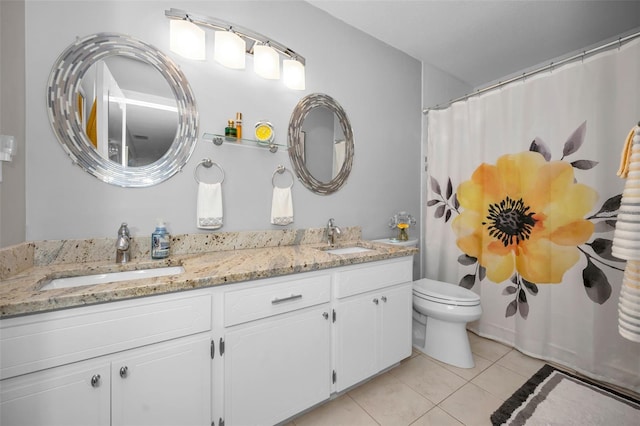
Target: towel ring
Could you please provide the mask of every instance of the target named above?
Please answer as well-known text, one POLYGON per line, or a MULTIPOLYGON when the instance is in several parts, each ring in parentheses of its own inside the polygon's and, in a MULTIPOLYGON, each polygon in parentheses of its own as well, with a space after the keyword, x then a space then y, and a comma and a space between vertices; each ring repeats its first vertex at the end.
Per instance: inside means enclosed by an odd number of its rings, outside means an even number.
POLYGON ((283 187, 286 188, 290 188, 293 186, 294 182, 294 176, 292 172, 281 165, 279 165, 273 173, 272 178, 272 183, 273 187, 276 187, 275 180, 277 174, 282 174, 286 171, 287 172, 291 175, 291 184, 287 187, 283 187))
POLYGON ((225 177, 225 173, 223 169, 218 163, 212 162, 210 158, 205 158, 199 163, 198 164, 194 170, 194 177, 197 183, 202 183, 198 175, 198 171, 200 166, 204 166, 206 168, 210 168, 213 166, 217 167, 220 171, 222 173, 222 177, 219 183, 223 182, 225 177))

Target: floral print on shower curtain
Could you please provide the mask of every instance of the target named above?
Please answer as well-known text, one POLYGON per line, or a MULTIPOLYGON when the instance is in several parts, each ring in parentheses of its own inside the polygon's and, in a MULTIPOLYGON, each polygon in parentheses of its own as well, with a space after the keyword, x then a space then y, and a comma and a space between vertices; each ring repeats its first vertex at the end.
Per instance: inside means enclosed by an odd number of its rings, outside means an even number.
POLYGON ((469 327, 480 334, 514 346, 527 354, 560 363, 592 377, 640 391, 640 347, 620 337, 617 330, 617 306, 625 263, 610 253, 623 184, 616 174, 625 137, 640 117, 640 39, 625 45, 500 88, 427 114, 427 150, 428 170, 424 184, 426 197, 423 212, 425 249, 423 255, 425 276, 468 288, 480 295, 484 315, 469 327))
POLYGON ((518 312, 525 320, 529 311, 527 299, 539 293, 538 284, 562 284, 565 272, 575 266, 582 255, 586 261, 582 274, 586 295, 594 302, 601 304, 610 299, 612 288, 602 267, 622 270, 619 264, 622 260, 615 258, 611 253, 612 240, 608 237, 592 237, 596 229, 609 232, 615 228, 615 215, 620 204, 621 194, 617 194, 606 200, 597 213, 590 215, 599 196, 593 188, 576 181, 574 169, 589 170, 597 166, 599 162, 585 159, 570 161, 566 158, 576 153, 583 143, 586 130, 586 122, 575 130, 564 144, 561 159, 552 160, 550 148, 539 138, 534 139, 527 151, 499 156, 494 164, 481 163, 472 173, 469 180, 462 182, 453 194, 451 179, 447 180, 446 192, 443 196, 440 184, 434 176, 429 179, 434 196, 426 205, 434 208, 434 216, 448 222, 452 215, 451 227, 456 236, 456 244, 463 253, 458 259, 459 264, 472 267, 472 273, 462 276, 459 285, 469 289, 484 279, 496 283, 511 282, 503 288, 508 301, 505 315, 510 316, 518 312))

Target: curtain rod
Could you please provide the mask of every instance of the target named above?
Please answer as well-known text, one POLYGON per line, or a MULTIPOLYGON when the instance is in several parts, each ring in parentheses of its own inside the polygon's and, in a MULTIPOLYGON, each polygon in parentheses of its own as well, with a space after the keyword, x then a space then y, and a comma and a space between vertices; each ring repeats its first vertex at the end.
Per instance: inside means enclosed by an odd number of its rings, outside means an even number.
POLYGON ((449 101, 446 103, 423 109, 423 114, 427 114, 430 110, 437 110, 444 109, 459 101, 466 100, 470 97, 478 95, 501 87, 516 81, 550 70, 554 68, 574 61, 610 48, 616 46, 620 46, 624 43, 632 40, 640 36, 640 31, 617 39, 600 46, 593 48, 554 63, 554 62, 536 69, 497 83, 478 90, 474 92, 449 101))

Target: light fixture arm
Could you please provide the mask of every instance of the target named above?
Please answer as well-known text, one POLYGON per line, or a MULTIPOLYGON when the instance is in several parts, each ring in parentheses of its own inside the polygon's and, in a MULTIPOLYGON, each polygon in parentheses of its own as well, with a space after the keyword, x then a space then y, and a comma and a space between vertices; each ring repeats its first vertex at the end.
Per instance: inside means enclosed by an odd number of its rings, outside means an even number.
POLYGON ((170 19, 176 19, 187 20, 197 25, 214 29, 215 30, 222 30, 231 31, 247 41, 246 53, 253 54, 253 48, 256 43, 260 43, 267 44, 274 49, 280 54, 290 59, 296 60, 305 66, 305 58, 291 49, 281 44, 276 41, 261 34, 219 19, 201 15, 194 14, 178 9, 172 8, 165 11, 165 16, 170 19))

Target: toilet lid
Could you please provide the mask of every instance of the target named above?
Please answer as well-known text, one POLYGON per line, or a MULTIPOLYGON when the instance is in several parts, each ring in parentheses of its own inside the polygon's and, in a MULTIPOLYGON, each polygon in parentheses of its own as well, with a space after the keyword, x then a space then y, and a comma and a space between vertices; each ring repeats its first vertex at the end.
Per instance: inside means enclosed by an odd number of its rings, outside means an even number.
POLYGON ((446 303, 460 305, 476 305, 480 303, 480 299, 478 295, 472 291, 456 285, 429 279, 421 279, 413 283, 413 289, 416 296, 429 300, 441 303, 446 303))

